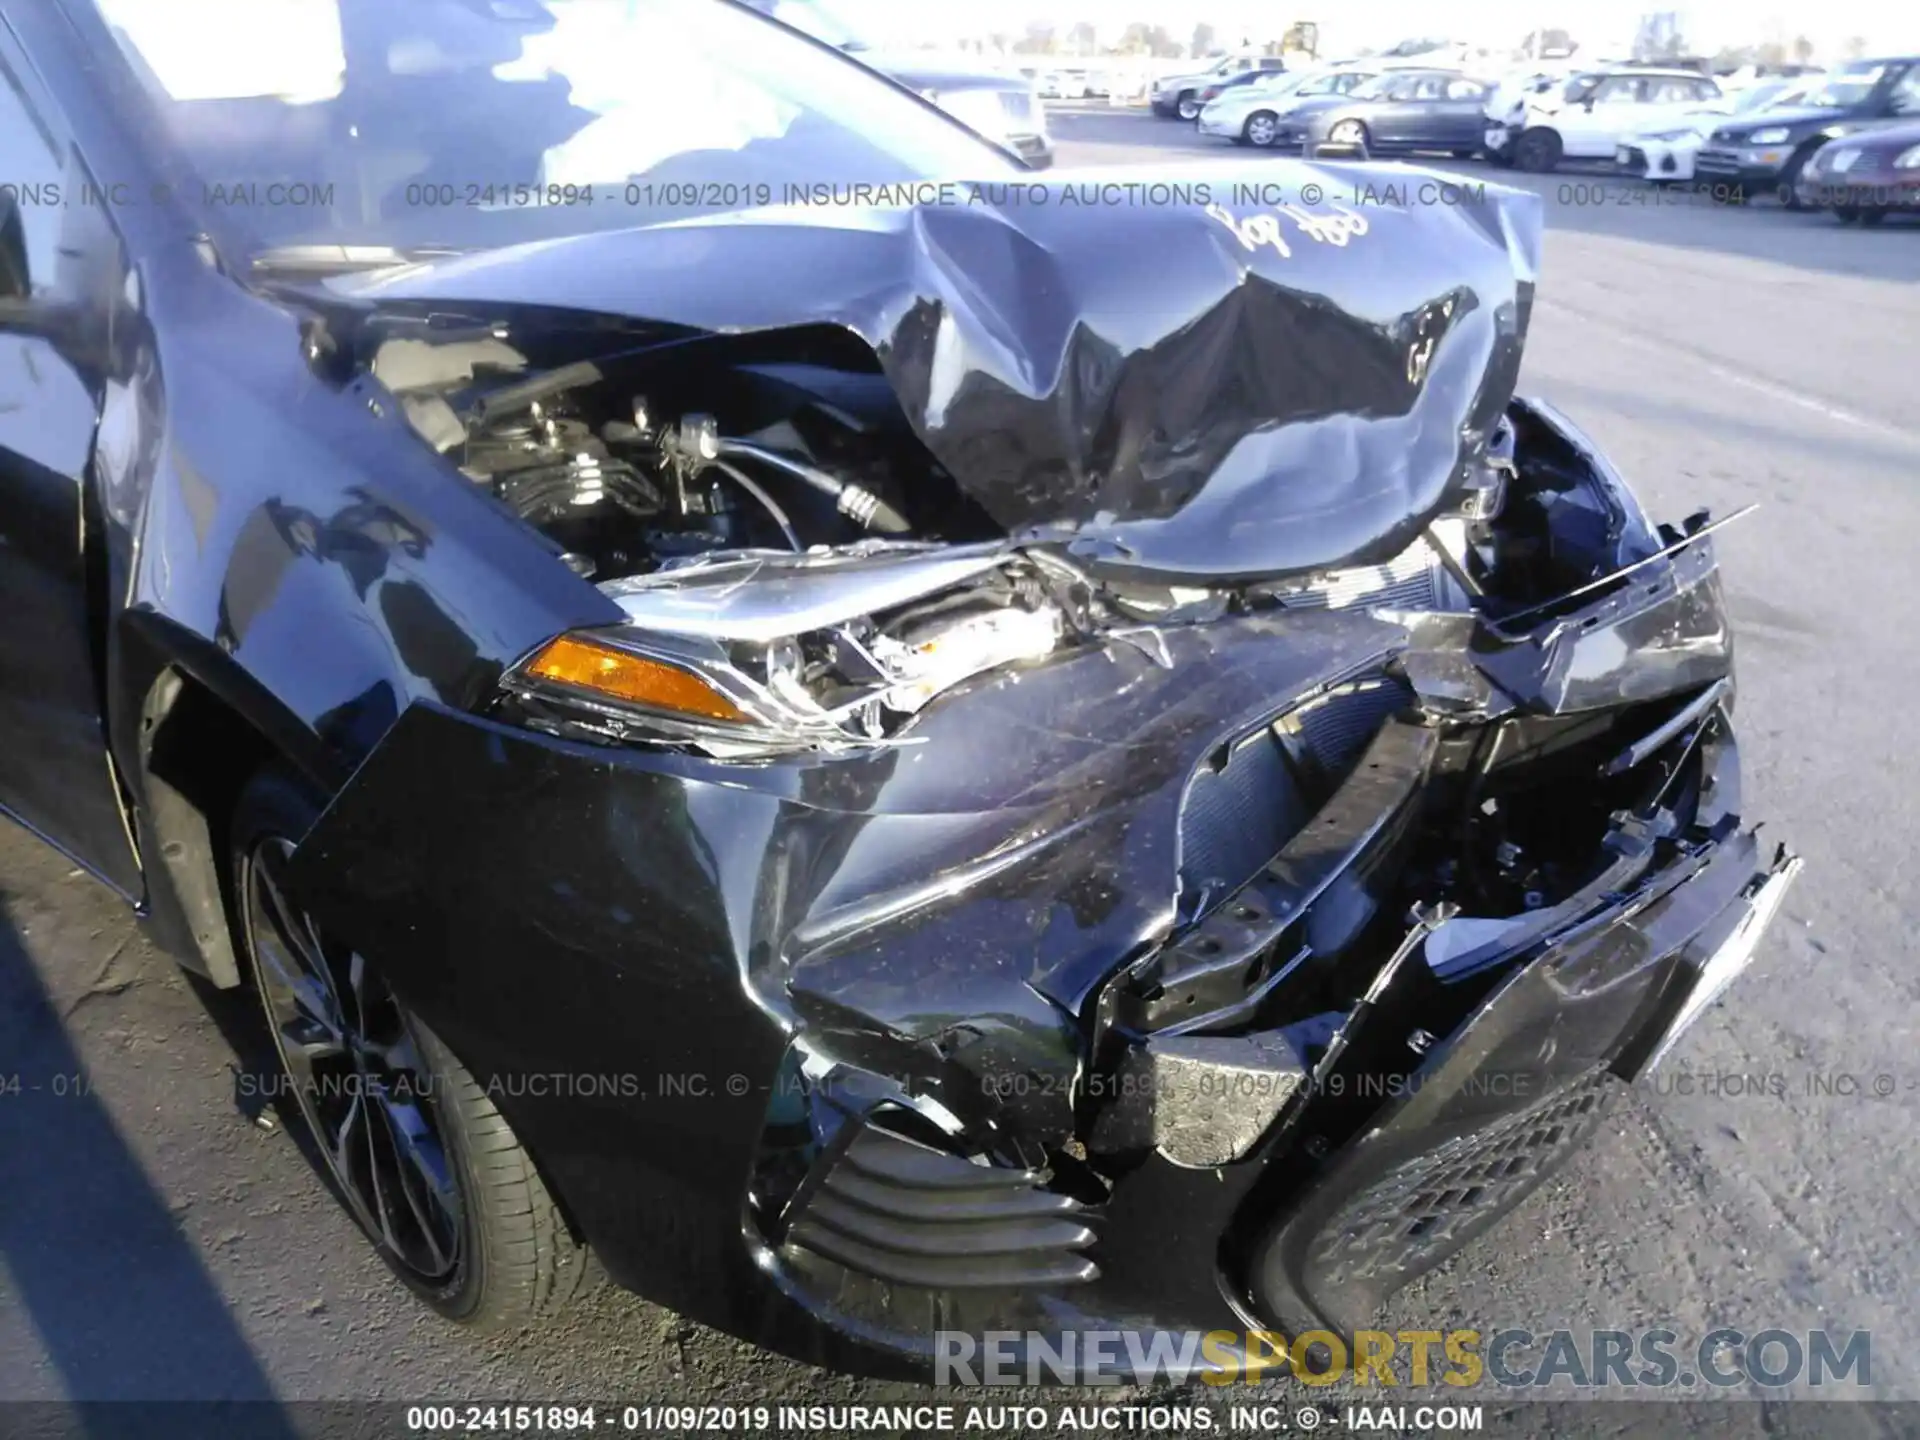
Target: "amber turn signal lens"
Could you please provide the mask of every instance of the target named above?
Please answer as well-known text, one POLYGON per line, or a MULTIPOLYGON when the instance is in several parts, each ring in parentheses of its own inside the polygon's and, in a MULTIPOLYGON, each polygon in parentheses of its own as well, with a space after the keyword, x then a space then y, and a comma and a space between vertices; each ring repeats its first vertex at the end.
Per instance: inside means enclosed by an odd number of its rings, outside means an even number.
POLYGON ((692 672, 574 635, 562 635, 545 646, 527 667, 528 675, 654 709, 731 722, 745 721, 746 715, 726 697, 692 672))

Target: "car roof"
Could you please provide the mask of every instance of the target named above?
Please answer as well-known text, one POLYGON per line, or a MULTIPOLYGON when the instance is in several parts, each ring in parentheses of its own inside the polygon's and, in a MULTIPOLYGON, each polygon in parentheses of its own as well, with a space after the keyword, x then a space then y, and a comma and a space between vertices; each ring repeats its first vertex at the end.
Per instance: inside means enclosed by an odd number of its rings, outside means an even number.
POLYGON ((1659 78, 1677 78, 1701 80, 1713 80, 1713 76, 1707 75, 1698 70, 1684 67, 1660 67, 1637 65, 1599 66, 1592 70, 1580 72, 1581 77, 1591 76, 1605 78, 1620 76, 1629 76, 1659 78))

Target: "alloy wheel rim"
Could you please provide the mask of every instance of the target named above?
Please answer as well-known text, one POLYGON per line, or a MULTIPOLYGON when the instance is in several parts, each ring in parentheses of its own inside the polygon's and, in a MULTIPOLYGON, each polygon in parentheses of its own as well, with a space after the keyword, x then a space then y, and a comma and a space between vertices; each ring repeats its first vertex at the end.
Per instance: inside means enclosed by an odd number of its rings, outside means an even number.
POLYGON ((276 837, 257 845, 246 868, 247 921, 266 1016, 297 1106, 354 1220, 392 1261, 427 1284, 445 1282, 458 1267, 463 1229, 459 1193, 433 1106, 432 1081, 404 1012, 359 954, 326 937, 285 895, 283 880, 292 844, 276 837))
POLYGON ((1180 100, 1177 107, 1180 118, 1189 120, 1197 118, 1200 110, 1199 103, 1194 98, 1189 97, 1180 100))
POLYGON ((1334 128, 1331 137, 1336 143, 1345 144, 1357 144, 1361 142, 1362 130, 1358 123, 1349 121, 1341 123, 1334 128))
POLYGON ((1276 133, 1276 122, 1271 118, 1263 115, 1254 117, 1248 124, 1248 138, 1256 145, 1267 146, 1272 144, 1276 133))

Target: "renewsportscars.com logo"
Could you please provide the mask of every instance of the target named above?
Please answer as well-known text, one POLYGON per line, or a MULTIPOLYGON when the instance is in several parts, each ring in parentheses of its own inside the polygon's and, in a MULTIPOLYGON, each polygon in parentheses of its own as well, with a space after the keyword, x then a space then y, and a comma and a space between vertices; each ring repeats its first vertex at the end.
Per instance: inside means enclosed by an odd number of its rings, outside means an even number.
POLYGON ((1470 1388, 1490 1384, 1509 1389, 1588 1388, 1644 1389, 1872 1385, 1871 1333, 1718 1327, 1690 1341, 1672 1328, 1654 1327, 1635 1330, 1362 1330, 1349 1341, 1329 1331, 1307 1331, 1291 1339, 1272 1331, 1144 1331, 1136 1330, 935 1332, 935 1384, 944 1386, 1099 1385, 1200 1380, 1214 1387, 1285 1379, 1318 1387, 1349 1379, 1354 1386, 1470 1388))

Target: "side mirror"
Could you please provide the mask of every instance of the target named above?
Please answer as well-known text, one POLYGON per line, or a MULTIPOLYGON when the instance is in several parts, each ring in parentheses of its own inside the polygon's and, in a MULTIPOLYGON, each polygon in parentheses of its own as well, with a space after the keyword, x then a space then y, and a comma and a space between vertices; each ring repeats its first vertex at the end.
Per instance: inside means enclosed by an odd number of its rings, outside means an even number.
POLYGON ((81 323, 83 311, 45 296, 34 296, 22 216, 16 193, 0 185, 0 333, 22 334, 50 340, 62 346, 77 346, 84 338, 81 323))

